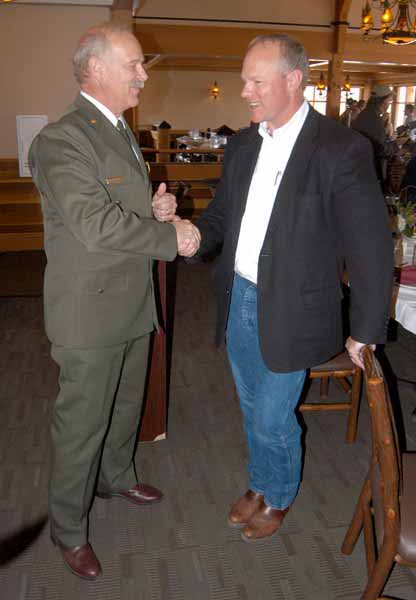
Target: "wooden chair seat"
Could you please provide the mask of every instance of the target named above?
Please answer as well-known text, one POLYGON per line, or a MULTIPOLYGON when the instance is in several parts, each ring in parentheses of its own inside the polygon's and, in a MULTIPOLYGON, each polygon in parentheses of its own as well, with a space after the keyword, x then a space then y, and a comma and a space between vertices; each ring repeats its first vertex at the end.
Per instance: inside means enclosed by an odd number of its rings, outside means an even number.
POLYGON ((315 411, 336 411, 345 410, 349 412, 346 436, 346 441, 350 443, 354 442, 356 437, 361 393, 361 386, 362 378, 361 369, 352 362, 347 351, 345 350, 328 361, 311 368, 309 374, 309 380, 320 378, 320 399, 328 399, 329 383, 330 378, 334 378, 339 384, 347 395, 347 399, 342 402, 334 402, 330 401, 320 402, 304 402, 300 404, 299 409, 302 412, 315 411))

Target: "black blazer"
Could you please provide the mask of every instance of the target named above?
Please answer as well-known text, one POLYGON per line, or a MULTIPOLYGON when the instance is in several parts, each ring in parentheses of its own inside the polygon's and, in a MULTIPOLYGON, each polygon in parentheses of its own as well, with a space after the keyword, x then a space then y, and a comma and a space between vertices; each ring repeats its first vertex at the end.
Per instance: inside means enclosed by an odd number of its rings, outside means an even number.
MULTIPOLYGON (((392 241, 385 204, 374 169, 370 144, 363 136, 323 116, 311 108, 294 147, 278 191, 258 263, 258 313, 260 346, 266 365, 273 371, 286 372, 310 367, 327 359, 342 349, 341 284, 345 263, 351 287, 350 329, 353 339, 366 343, 384 343, 386 336, 392 285, 393 262, 392 241)), ((212 252, 216 247, 223 246, 215 271, 218 293, 217 343, 224 339, 233 280, 236 248, 250 184, 262 141, 256 124, 231 139, 225 154, 223 173, 215 198, 198 221, 202 236, 200 255, 212 252)))

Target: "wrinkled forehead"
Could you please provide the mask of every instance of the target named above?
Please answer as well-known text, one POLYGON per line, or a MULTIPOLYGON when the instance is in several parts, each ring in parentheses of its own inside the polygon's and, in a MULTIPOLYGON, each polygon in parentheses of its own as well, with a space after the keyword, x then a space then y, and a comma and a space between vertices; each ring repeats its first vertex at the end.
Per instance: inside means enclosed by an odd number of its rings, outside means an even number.
POLYGON ((108 36, 108 51, 107 53, 109 57, 124 56, 131 58, 143 59, 143 54, 141 46, 137 38, 132 33, 126 32, 121 33, 113 33, 108 36))

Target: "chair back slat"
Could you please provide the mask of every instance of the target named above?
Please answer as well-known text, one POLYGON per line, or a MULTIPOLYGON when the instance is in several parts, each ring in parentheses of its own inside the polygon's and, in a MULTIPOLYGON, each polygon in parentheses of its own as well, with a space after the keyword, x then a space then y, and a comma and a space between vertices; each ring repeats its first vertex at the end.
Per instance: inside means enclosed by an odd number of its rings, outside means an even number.
POLYGON ((399 491, 401 487, 401 462, 396 427, 392 408, 387 386, 380 366, 372 351, 366 347, 364 351, 365 377, 364 376, 371 419, 372 441, 371 474, 370 479, 372 488, 373 506, 377 533, 378 545, 385 543, 397 543, 400 529, 400 518, 399 491))

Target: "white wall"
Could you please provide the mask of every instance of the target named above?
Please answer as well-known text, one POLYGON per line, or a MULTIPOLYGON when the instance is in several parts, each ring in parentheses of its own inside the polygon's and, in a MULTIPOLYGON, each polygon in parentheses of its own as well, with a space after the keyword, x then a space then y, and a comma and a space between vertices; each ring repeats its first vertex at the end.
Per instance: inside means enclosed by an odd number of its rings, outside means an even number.
POLYGON ((249 121, 248 112, 245 102, 240 98, 241 87, 241 79, 239 73, 184 71, 165 71, 149 70, 149 79, 141 96, 139 108, 139 120, 141 124, 149 124, 163 120, 168 121, 174 129, 206 128, 210 127, 214 129, 225 124, 235 129, 247 125, 249 121), (215 101, 210 95, 210 89, 216 79, 220 88, 220 95, 215 101))
POLYGON ((81 34, 92 24, 110 20, 110 8, 100 7, 9 5, 0 4, 0 77, 1 87, 0 116, 0 157, 6 158, 17 157, 16 122, 14 117, 18 114, 47 114, 50 120, 55 120, 73 100, 78 89, 72 74, 71 56, 81 34))

